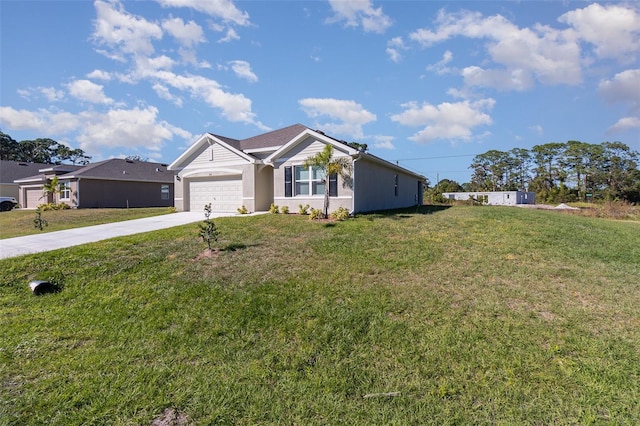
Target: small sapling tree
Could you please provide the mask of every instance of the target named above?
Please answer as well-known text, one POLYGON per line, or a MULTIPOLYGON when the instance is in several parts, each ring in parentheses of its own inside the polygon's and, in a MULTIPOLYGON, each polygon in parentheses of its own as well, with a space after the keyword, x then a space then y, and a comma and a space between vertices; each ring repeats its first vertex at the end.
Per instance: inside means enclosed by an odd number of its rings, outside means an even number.
POLYGON ((35 228, 41 231, 45 228, 44 227, 48 226, 48 222, 44 219, 42 217, 42 211, 39 207, 36 210, 36 216, 33 221, 34 225, 35 228))
POLYGON ((212 252, 212 242, 215 243, 218 239, 219 233, 213 220, 210 219, 211 211, 211 204, 204 205, 205 220, 199 224, 199 235, 207 245, 208 249, 212 252))

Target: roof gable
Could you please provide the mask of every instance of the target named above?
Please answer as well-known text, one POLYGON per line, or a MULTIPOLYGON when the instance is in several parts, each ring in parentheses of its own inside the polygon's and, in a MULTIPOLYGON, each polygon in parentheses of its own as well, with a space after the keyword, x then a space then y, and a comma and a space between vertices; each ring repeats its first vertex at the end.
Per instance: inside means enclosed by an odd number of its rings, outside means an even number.
POLYGON ((184 152, 173 162, 168 167, 169 170, 180 170, 187 166, 203 151, 206 146, 210 146, 216 143, 227 149, 245 160, 253 163, 259 161, 258 159, 244 152, 240 148, 240 142, 234 139, 208 133, 206 133, 198 139, 184 152))
POLYGON ((283 145, 272 154, 265 159, 265 163, 268 163, 272 164, 292 150, 300 144, 306 141, 310 137, 326 145, 331 145, 339 151, 351 156, 359 153, 359 151, 333 138, 327 136, 323 133, 306 128, 303 131, 291 139, 283 145))

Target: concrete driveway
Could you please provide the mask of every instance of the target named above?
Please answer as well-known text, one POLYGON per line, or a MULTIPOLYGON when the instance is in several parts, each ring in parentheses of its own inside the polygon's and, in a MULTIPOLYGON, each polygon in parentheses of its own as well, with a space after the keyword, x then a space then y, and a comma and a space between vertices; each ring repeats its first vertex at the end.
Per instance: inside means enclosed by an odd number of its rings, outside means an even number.
MULTIPOLYGON (((203 212, 179 212, 170 214, 92 226, 5 239, 0 240, 0 259, 9 258, 29 254, 59 249, 112 238, 163 229, 201 221, 205 219, 203 212)), ((230 216, 240 216, 236 213, 212 213, 211 218, 230 216)))

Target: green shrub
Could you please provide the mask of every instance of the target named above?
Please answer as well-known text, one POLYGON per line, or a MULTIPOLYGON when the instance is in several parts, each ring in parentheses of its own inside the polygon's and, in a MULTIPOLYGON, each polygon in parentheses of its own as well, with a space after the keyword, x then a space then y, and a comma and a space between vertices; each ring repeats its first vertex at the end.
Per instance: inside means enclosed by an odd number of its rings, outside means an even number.
POLYGON ((313 220, 319 219, 323 218, 323 214, 322 210, 313 208, 310 211, 310 219, 313 220))
POLYGON ((298 211, 300 215, 308 215, 309 213, 309 204, 304 205, 304 206, 301 204, 299 204, 299 209, 298 211))
POLYGON ((330 217, 335 220, 342 221, 348 218, 349 216, 349 210, 343 207, 339 207, 339 208, 330 214, 330 217))
POLYGON ((279 212, 279 208, 276 204, 272 203, 269 209, 269 213, 274 214, 278 214, 279 212))
POLYGON ((41 204, 36 207, 41 211, 63 210, 69 209, 71 208, 68 204, 64 203, 48 203, 44 204, 41 204))
POLYGON ((248 214, 249 212, 246 207, 247 206, 243 205, 241 207, 237 209, 238 213, 241 214, 248 214))
POLYGON ((289 207, 287 206, 283 206, 281 207, 280 208, 280 213, 285 214, 289 214, 289 207))

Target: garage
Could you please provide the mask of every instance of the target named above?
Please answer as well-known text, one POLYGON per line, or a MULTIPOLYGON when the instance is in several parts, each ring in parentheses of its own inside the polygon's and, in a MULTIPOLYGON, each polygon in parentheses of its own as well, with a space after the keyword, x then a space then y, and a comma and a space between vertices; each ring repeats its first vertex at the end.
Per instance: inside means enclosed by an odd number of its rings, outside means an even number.
POLYGON ((38 205, 43 204, 47 202, 46 197, 43 198, 43 189, 40 187, 36 188, 25 188, 25 195, 24 199, 26 205, 21 207, 28 209, 34 209, 38 207, 38 205))
POLYGON ((189 210, 193 212, 204 211, 204 206, 211 203, 212 212, 234 212, 243 205, 242 198, 242 179, 239 174, 238 176, 229 176, 213 177, 194 179, 189 182, 189 210))

